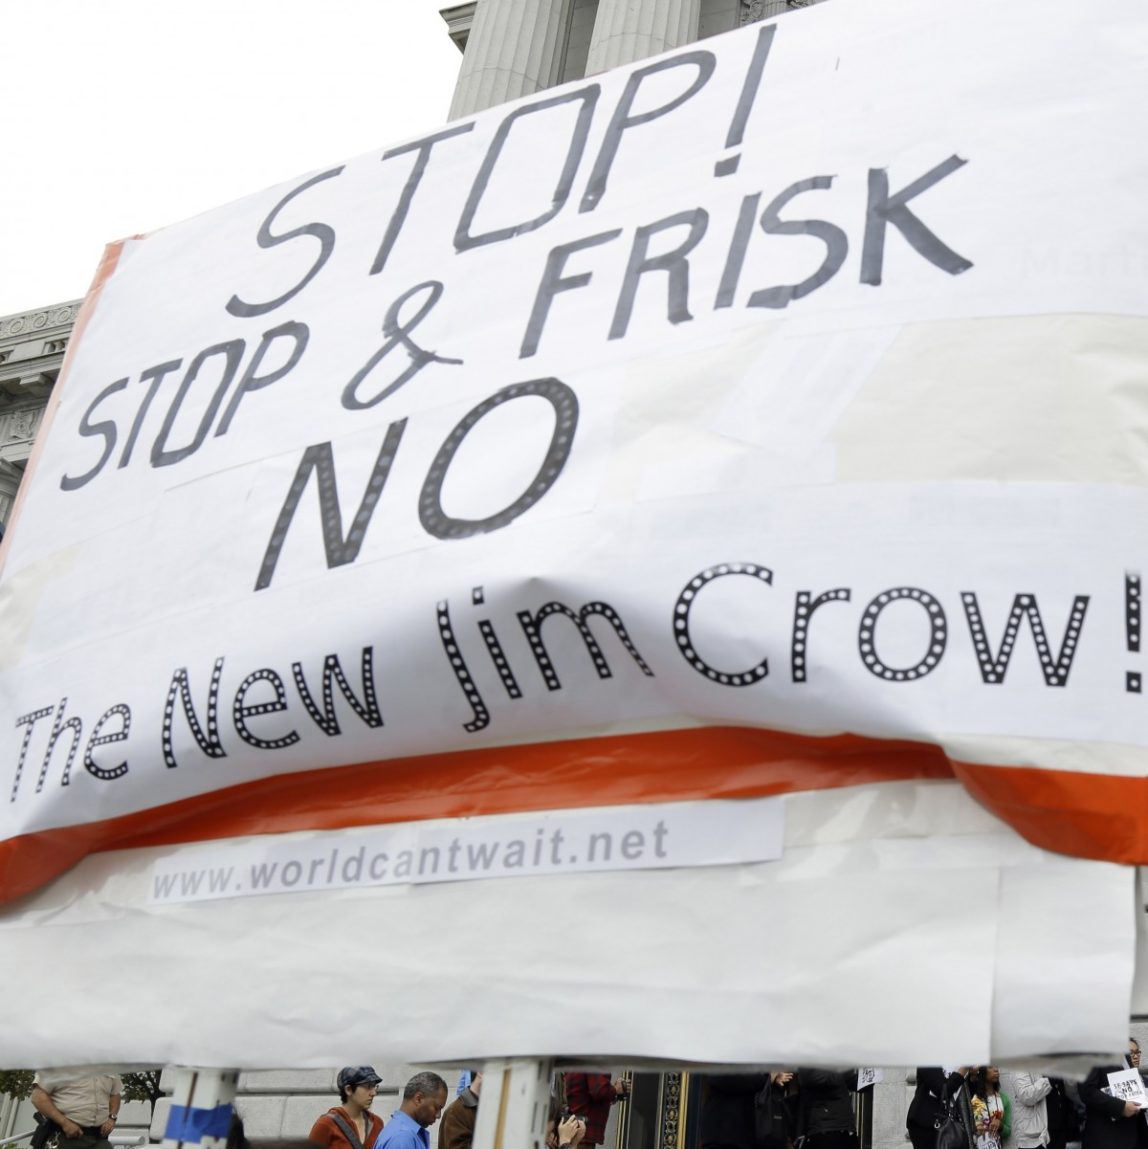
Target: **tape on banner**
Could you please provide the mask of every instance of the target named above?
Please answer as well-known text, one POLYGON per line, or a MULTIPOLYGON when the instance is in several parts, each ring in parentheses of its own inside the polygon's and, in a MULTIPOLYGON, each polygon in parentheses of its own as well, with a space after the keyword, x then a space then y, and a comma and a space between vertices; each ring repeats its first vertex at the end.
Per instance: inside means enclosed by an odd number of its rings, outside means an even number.
POLYGON ((198 1142, 206 1137, 219 1138, 226 1138, 229 1132, 233 1108, 231 1104, 225 1103, 212 1108, 197 1108, 185 1106, 172 1106, 163 1139, 184 1142, 198 1142))

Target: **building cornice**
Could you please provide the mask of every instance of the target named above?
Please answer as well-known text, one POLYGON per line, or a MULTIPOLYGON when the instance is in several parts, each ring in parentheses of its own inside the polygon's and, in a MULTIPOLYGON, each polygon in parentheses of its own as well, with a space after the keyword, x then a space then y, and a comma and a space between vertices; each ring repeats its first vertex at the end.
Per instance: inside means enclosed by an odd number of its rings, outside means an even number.
POLYGON ((0 340, 13 340, 25 338, 30 335, 51 331, 57 328, 69 328, 74 324, 83 300, 75 300, 12 315, 0 317, 0 340))
POLYGON ((440 9, 440 14, 448 27, 448 34, 460 51, 464 51, 472 27, 478 0, 471 0, 471 2, 458 4, 440 9))

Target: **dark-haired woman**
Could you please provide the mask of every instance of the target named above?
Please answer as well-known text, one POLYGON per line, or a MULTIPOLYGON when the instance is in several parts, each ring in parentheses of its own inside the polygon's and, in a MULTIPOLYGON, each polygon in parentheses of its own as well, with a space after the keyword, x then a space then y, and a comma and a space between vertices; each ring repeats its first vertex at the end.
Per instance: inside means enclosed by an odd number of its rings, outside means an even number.
POLYGON ((371 1149, 383 1128, 383 1120, 370 1111, 381 1079, 371 1066, 344 1067, 338 1074, 337 1083, 341 1104, 319 1117, 312 1128, 308 1139, 326 1149, 371 1149))

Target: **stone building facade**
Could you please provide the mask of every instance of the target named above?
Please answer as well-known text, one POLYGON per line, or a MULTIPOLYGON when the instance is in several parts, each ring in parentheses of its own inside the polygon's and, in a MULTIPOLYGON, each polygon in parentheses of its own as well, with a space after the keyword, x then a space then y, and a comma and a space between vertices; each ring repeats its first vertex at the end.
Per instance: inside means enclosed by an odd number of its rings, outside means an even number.
POLYGON ((478 0, 442 9, 452 39, 465 53, 449 116, 453 119, 566 82, 571 81, 815 3, 821 0, 478 0))
POLYGON ((38 430, 42 422, 52 388, 57 379, 80 304, 74 301, 0 318, 0 527, 7 523, 38 430))

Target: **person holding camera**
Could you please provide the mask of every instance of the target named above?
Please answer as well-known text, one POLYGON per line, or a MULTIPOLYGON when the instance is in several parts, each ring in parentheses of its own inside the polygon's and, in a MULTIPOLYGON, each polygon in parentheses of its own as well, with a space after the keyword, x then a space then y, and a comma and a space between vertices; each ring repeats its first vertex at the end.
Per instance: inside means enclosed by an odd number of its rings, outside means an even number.
POLYGON ((116 1126, 122 1095, 122 1079, 115 1074, 84 1075, 78 1070, 41 1070, 36 1074, 31 1095, 32 1104, 43 1118, 58 1128, 69 1149, 111 1149, 109 1138, 116 1126))
POLYGON ((598 1146, 602 1144, 611 1106, 617 1101, 626 1099, 629 1095, 629 1083, 621 1078, 611 1080, 610 1074, 598 1074, 570 1072, 565 1074, 564 1081, 566 1103, 572 1114, 584 1118, 586 1126, 581 1142, 583 1146, 598 1146))

